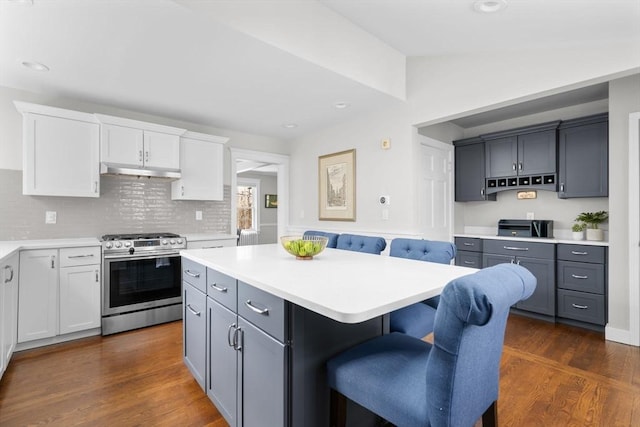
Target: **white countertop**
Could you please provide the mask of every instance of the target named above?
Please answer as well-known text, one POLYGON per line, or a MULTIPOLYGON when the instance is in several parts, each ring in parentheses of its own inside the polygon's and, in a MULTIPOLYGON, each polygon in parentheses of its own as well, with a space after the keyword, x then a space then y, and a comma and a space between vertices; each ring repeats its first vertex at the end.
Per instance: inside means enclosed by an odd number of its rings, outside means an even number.
POLYGON ((69 247, 96 246, 100 246, 100 242, 98 238, 73 238, 71 239, 56 239, 32 240, 0 241, 0 260, 20 250, 33 249, 45 249, 69 247))
POLYGON ((209 249, 194 249, 180 251, 184 257, 209 267, 298 305, 343 323, 358 323, 379 316, 439 294, 448 281, 472 273, 477 269, 377 255, 328 248, 311 260, 298 260, 276 244, 209 249))
POLYGON ((237 234, 185 234, 183 235, 187 240, 187 242, 191 241, 192 242, 196 241, 217 240, 237 239, 237 234))
POLYGON ((504 236, 481 234, 454 234, 454 237, 476 238, 500 240, 512 240, 533 242, 546 243, 554 243, 573 244, 582 245, 605 246, 609 246, 608 241, 575 240, 569 239, 545 238, 536 238, 518 237, 504 236))

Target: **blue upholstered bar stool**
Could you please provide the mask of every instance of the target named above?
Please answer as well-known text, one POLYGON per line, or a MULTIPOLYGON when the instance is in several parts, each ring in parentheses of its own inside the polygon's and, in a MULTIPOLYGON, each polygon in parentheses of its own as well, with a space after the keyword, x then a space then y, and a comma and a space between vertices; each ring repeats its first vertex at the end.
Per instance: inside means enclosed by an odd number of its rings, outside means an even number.
MULTIPOLYGON (((400 332, 418 338, 422 338, 433 331, 434 319, 439 297, 434 297, 425 301, 408 306, 390 313, 390 332, 400 332)), ((390 251, 390 256, 447 264, 456 257, 456 246, 450 242, 424 240, 418 239, 396 238, 391 242, 390 251)))
POLYGON ((393 333, 378 337, 351 348, 329 360, 327 364, 328 383, 331 388, 331 426, 345 426, 346 401, 345 396, 399 427, 435 426, 440 427, 472 427, 481 416, 485 427, 497 425, 497 406, 499 383, 499 370, 506 324, 510 306, 532 295, 536 285, 536 278, 526 268, 513 264, 500 264, 451 281, 443 290, 436 314, 433 345, 405 334, 393 333))
POLYGON ((303 236, 320 236, 327 237, 328 241, 326 247, 329 248, 336 248, 337 244, 337 240, 339 235, 335 233, 320 231, 312 230, 308 230, 303 233, 303 236))
POLYGON ((386 248, 386 240, 381 237, 376 237, 348 234, 339 234, 337 241, 337 249, 341 249, 346 250, 362 252, 366 253, 379 254, 386 248))

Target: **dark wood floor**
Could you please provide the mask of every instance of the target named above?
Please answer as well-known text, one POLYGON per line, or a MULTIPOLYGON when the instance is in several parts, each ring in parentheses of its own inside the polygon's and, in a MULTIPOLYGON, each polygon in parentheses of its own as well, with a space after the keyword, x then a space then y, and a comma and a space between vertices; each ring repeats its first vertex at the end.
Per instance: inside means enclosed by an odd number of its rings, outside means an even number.
MULTIPOLYGON (((16 353, 0 383, 0 426, 30 425, 89 426, 223 426, 227 425, 189 374, 181 359, 181 322, 175 322, 141 330, 104 337, 94 337, 69 343, 16 353)), ((600 334, 560 325, 554 325, 513 315, 508 324, 501 370, 499 421, 501 426, 640 426, 640 348, 603 341, 600 334)))

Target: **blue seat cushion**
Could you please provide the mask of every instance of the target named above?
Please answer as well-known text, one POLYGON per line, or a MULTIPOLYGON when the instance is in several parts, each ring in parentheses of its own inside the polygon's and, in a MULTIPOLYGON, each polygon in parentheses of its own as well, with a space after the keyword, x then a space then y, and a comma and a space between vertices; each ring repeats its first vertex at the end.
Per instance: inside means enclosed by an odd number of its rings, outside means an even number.
POLYGON ((429 426, 426 401, 427 391, 426 373, 428 356, 432 348, 430 344, 401 333, 392 333, 371 340, 350 349, 330 360, 327 364, 329 386, 366 408, 375 408, 375 413, 398 426, 429 426))
POLYGON ((304 232, 303 236, 320 236, 327 237, 328 239, 327 246, 325 247, 330 248, 336 248, 337 244, 338 237, 339 235, 335 233, 320 231, 312 230, 308 230, 304 232))
POLYGON ((386 240, 381 237, 364 236, 360 235, 346 234, 342 234, 338 237, 337 246, 335 246, 339 249, 362 252, 366 253, 379 254, 386 248, 386 240))
POLYGON ((390 313, 390 330, 393 332, 398 332, 418 338, 422 338, 433 331, 436 309, 430 305, 423 303, 416 303, 390 313))
POLYGON ((454 244, 450 242, 402 238, 396 238, 391 242, 390 251, 390 256, 433 262, 448 264, 455 258, 456 252, 456 248, 454 244))

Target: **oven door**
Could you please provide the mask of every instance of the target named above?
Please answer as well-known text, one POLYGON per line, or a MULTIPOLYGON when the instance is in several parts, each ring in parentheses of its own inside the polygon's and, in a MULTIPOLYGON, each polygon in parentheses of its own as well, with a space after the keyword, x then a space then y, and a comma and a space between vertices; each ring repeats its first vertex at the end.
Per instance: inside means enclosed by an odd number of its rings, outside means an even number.
POLYGON ((166 305, 181 303, 181 258, 178 252, 169 254, 130 256, 105 256, 103 263, 103 299, 102 316, 111 315, 166 305))

